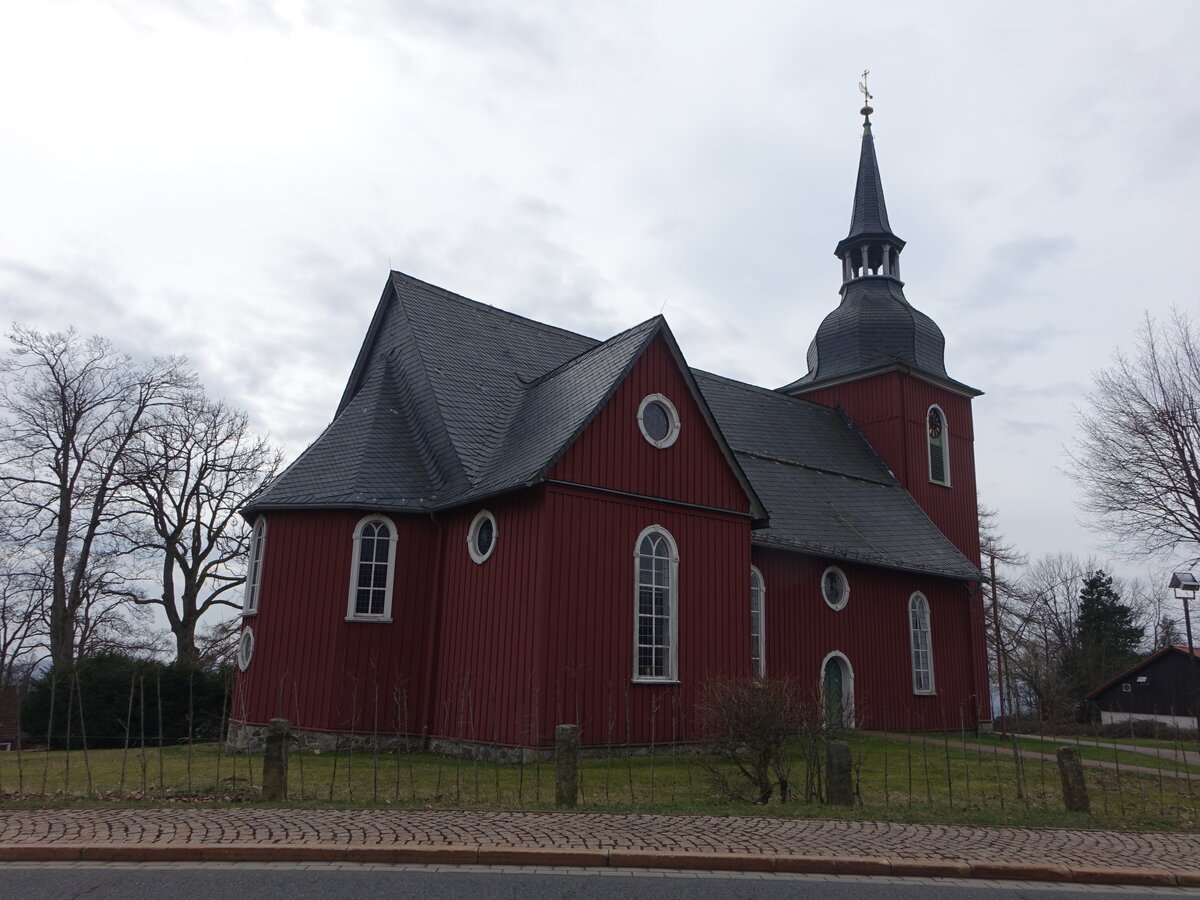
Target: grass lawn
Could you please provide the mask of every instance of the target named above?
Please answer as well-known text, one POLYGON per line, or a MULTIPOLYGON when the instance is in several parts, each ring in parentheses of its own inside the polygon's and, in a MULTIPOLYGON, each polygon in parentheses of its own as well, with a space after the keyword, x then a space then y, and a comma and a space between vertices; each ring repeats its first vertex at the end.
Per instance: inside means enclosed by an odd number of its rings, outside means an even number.
MULTIPOLYGON (((876 736, 851 735, 861 803, 851 808, 826 806, 797 797, 783 805, 776 800, 765 806, 726 800, 697 758, 682 754, 635 758, 585 759, 581 764, 581 809, 590 811, 799 816, 929 822, 1138 829, 1200 829, 1200 777, 1184 779, 1164 769, 1162 778, 1087 769, 1093 809, 1090 815, 1066 814, 1061 805, 1056 764, 1026 759, 1021 792, 1011 751, 997 742, 990 750, 969 749, 958 735, 930 745, 876 736)), ((0 795, 6 805, 43 806, 50 804, 261 804, 257 789, 261 780, 261 756, 231 755, 209 744, 125 752, 116 750, 36 752, 0 753, 0 795)), ((534 809, 553 809, 553 763, 500 765, 419 753, 377 754, 357 752, 291 754, 289 768, 290 806, 534 809)), ((803 793, 804 764, 796 759, 791 777, 793 792, 803 793)))

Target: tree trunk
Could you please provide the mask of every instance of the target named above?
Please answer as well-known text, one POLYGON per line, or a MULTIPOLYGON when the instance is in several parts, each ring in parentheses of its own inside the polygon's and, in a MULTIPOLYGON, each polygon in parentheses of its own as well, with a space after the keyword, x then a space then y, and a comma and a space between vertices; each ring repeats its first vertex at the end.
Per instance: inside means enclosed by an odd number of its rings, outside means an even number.
POLYGON ((199 653, 196 646, 195 637, 196 621, 192 619, 186 619, 172 625, 173 633, 176 641, 177 649, 177 663, 195 667, 199 665, 199 653))

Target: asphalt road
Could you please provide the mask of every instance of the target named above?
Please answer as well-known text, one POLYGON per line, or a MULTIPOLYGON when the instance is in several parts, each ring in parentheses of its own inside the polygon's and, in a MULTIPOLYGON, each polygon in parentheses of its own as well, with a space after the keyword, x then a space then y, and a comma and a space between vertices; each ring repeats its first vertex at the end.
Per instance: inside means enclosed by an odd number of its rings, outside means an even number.
POLYGON ((1081 893, 1100 893, 1127 898, 1197 895, 1181 889, 1157 889, 1152 893, 1136 888, 1091 887, 951 880, 685 873, 634 873, 629 870, 521 870, 478 867, 442 867, 226 864, 10 864, 0 864, 0 896, 29 900, 162 900, 208 900, 212 898, 284 898, 288 900, 367 900, 489 898, 520 900, 625 900, 629 898, 660 900, 701 900, 735 898, 750 900, 781 900, 785 898, 933 900, 955 897, 1051 900, 1080 897, 1081 893))

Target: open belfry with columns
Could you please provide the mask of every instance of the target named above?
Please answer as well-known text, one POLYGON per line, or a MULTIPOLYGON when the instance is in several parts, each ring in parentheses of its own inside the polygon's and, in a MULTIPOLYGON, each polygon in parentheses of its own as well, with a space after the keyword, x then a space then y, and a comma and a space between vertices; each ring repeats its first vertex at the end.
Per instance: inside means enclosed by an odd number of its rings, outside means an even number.
POLYGON ((861 145, 849 232, 836 244, 841 294, 807 347, 807 373, 774 390, 691 368, 666 319, 658 315, 602 341, 504 311, 394 271, 389 275, 333 420, 302 454, 244 508, 253 530, 232 716, 241 737, 253 736, 273 717, 285 718, 310 739, 336 735, 385 738, 432 749, 479 749, 498 756, 552 749, 556 724, 578 724, 583 746, 643 747, 698 739, 697 700, 712 678, 787 678, 815 691, 827 714, 846 726, 895 730, 987 728, 991 720, 985 651, 971 401, 980 393, 946 373, 942 329, 908 302, 900 273, 904 242, 889 222, 868 106, 864 106, 861 145))

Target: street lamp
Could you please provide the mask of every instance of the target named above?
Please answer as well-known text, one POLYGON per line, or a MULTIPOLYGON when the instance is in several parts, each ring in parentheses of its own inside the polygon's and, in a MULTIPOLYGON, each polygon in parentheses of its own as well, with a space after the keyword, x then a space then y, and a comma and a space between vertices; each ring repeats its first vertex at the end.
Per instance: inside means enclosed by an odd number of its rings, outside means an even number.
POLYGON ((1195 600, 1197 592, 1200 588, 1200 581, 1190 572, 1174 572, 1168 586, 1174 590, 1174 597, 1182 602, 1184 613, 1188 652, 1196 678, 1196 694, 1193 700, 1193 711, 1197 720, 1197 740, 1200 741, 1200 660, 1197 656, 1193 642, 1189 606, 1189 600, 1195 600))

